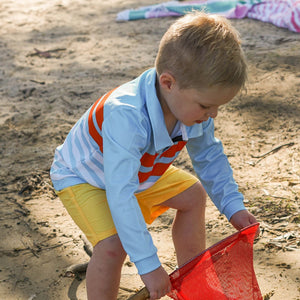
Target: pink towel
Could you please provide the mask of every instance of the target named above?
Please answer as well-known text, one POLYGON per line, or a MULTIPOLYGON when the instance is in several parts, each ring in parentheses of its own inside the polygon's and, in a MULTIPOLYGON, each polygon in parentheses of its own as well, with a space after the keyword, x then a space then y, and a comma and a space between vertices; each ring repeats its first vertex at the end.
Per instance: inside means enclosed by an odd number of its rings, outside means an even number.
POLYGON ((186 1, 182 2, 174 1, 165 2, 160 4, 142 7, 135 9, 128 9, 119 13, 117 17, 117 21, 124 21, 141 19, 154 18, 173 16, 181 16, 192 10, 203 10, 208 13, 212 13, 222 15, 228 18, 244 18, 246 17, 262 21, 271 23, 279 27, 286 28, 295 32, 300 32, 300 0, 246 0, 242 1, 236 0, 229 0, 225 1, 217 0, 203 0, 199 1, 186 1))

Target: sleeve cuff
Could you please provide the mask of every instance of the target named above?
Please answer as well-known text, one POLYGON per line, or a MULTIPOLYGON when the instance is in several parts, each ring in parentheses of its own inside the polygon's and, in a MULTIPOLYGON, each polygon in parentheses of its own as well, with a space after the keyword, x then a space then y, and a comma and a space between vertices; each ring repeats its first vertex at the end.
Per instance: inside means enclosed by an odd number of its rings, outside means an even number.
POLYGON ((157 255, 158 254, 155 254, 152 256, 139 261, 135 262, 135 265, 138 271, 138 273, 139 275, 143 275, 153 271, 158 268, 159 268, 161 264, 157 255))
POLYGON ((243 202, 241 201, 237 204, 238 203, 234 203, 234 205, 229 205, 225 208, 223 214, 224 212, 224 214, 228 220, 229 221, 233 215, 237 212, 242 210, 246 210, 246 208, 243 202))

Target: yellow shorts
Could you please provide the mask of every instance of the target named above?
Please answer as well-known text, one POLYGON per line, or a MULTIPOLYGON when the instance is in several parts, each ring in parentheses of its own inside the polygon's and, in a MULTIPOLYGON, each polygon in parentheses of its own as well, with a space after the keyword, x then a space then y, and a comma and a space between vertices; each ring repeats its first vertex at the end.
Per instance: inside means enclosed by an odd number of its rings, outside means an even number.
MULTIPOLYGON (((94 247, 100 241, 117 233, 114 225, 106 198, 106 191, 87 184, 80 184, 72 186, 56 192, 70 215, 75 222, 86 236, 94 247)), ((169 208, 160 204, 177 195, 190 187, 198 181, 196 177, 186 172, 171 165, 158 181, 150 188, 135 195, 137 199, 146 223, 150 224, 160 215, 169 208)))

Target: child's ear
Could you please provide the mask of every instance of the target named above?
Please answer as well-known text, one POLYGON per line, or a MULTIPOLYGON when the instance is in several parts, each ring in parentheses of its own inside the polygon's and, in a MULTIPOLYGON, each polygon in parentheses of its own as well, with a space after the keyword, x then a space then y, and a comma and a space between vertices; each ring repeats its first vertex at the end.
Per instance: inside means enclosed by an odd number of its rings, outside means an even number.
POLYGON ((161 88, 162 88, 167 91, 170 91, 174 86, 176 81, 174 77, 169 73, 167 72, 163 72, 159 77, 159 81, 161 88))

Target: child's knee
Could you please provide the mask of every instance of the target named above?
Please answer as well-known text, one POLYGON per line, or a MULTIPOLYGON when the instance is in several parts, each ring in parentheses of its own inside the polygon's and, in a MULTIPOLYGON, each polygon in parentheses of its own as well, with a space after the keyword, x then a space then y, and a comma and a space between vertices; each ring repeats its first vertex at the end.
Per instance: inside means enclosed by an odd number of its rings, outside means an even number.
POLYGON ((205 190, 200 182, 198 182, 194 184, 189 192, 189 197, 184 210, 186 211, 191 210, 189 211, 193 211, 199 216, 205 214, 206 204, 206 199, 207 195, 205 190))
POLYGON ((206 202, 207 194, 204 188, 200 182, 199 180, 198 182, 194 184, 192 188, 193 188, 192 193, 192 197, 191 197, 195 203, 194 203, 195 205, 204 206, 206 205, 206 202))
POLYGON ((110 262, 118 264, 119 263, 123 263, 126 257, 126 253, 124 250, 118 235, 114 235, 101 241, 94 247, 93 254, 94 258, 98 260, 98 259, 107 263, 111 263, 110 262))
POLYGON ((203 201, 205 201, 207 196, 207 194, 203 186, 200 182, 200 181, 196 183, 197 188, 198 190, 198 194, 201 199, 203 199, 203 201))
POLYGON ((184 210, 189 210, 198 211, 198 213, 202 211, 204 212, 206 207, 206 192, 201 183, 198 181, 189 189, 188 194, 188 201, 186 201, 186 206, 184 210))

